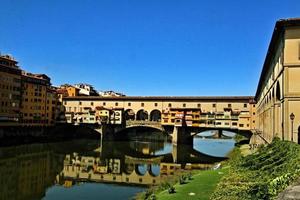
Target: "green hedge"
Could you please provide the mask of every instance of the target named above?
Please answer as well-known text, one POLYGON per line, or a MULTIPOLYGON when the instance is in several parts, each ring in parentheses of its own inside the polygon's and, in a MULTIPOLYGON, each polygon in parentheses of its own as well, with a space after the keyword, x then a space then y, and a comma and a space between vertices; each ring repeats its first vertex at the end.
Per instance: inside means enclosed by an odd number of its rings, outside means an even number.
POLYGON ((297 144, 275 138, 271 144, 261 148, 254 154, 244 157, 235 153, 235 156, 230 163, 230 170, 228 174, 222 178, 211 198, 215 200, 242 200, 269 199, 273 199, 293 181, 300 175, 300 146, 297 144))

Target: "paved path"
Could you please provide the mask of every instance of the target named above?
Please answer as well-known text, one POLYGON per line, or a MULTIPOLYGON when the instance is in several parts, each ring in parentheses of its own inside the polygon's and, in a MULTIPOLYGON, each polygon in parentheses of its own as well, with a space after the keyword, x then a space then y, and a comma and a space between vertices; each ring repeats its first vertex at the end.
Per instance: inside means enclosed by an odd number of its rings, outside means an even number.
POLYGON ((277 200, 300 200, 300 178, 295 184, 290 186, 285 190, 282 192, 281 192, 277 198, 277 200))

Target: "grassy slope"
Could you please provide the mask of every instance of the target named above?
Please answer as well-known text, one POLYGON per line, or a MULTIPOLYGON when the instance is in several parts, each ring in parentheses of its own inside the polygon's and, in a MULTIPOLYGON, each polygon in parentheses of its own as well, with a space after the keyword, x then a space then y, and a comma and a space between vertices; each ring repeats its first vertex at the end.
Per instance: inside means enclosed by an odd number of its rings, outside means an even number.
POLYGON ((195 199, 202 200, 209 200, 210 195, 212 194, 217 184, 223 175, 227 173, 228 169, 221 169, 219 170, 214 170, 202 171, 197 174, 193 176, 193 180, 192 180, 187 183, 182 185, 178 184, 175 185, 176 193, 172 194, 169 194, 168 191, 164 191, 160 193, 157 195, 157 199, 162 200, 177 200, 187 200, 185 199, 191 200, 195 199), (196 194, 193 197, 188 194, 192 192, 196 194))

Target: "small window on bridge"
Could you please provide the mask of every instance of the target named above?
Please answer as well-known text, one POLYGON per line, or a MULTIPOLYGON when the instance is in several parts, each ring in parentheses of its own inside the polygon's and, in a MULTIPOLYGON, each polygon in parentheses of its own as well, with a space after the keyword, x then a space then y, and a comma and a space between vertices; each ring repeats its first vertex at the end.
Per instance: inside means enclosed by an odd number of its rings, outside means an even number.
POLYGON ((118 106, 118 103, 116 101, 115 106, 118 106))
POLYGON ((158 103, 155 103, 154 106, 157 107, 158 105, 158 103))
POLYGON ((128 103, 128 106, 131 106, 131 103, 128 103))
POLYGON ((91 106, 95 105, 94 104, 94 102, 91 102, 91 106))
POLYGON ((79 105, 82 105, 82 103, 83 102, 79 101, 79 105))
POLYGON ((142 178, 141 179, 140 177, 139 182, 142 183, 142 178))
POLYGON ((183 107, 186 107, 186 104, 184 102, 183 107))
POLYGON ((228 108, 231 108, 232 106, 232 104, 228 104, 228 108))
POLYGON ((103 102, 103 106, 107 105, 106 104, 106 102, 103 102))
POLYGON ((170 103, 169 102, 168 107, 172 107, 172 104, 170 103))
POLYGON ((212 104, 212 107, 215 108, 216 106, 216 104, 212 104))
POLYGON ((247 108, 247 104, 244 104, 244 108, 247 108))
POLYGON ((197 104, 197 107, 200 108, 201 106, 201 104, 197 104))
POLYGON ((141 103, 141 107, 144 107, 144 103, 141 103))
POLYGON ((244 124, 239 124, 239 127, 244 127, 244 124))

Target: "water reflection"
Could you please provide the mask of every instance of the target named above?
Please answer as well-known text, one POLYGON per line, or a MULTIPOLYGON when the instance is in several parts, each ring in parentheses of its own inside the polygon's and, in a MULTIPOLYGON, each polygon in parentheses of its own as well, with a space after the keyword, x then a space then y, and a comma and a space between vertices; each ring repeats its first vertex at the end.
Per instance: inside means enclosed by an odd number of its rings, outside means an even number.
MULTIPOLYGON (((133 196, 137 192, 142 190, 138 187, 161 183, 163 178, 172 175, 177 171, 184 170, 209 168, 217 162, 224 160, 223 156, 210 155, 200 152, 196 141, 196 147, 180 145, 173 145, 164 137, 153 134, 153 138, 141 141, 137 137, 133 141, 121 142, 111 142, 91 140, 80 140, 61 143, 23 145, 12 147, 0 147, 0 199, 42 199, 45 195, 45 199, 58 198, 54 191, 60 191, 61 200, 67 198, 62 194, 68 194, 56 188, 72 188, 78 184, 83 182, 98 183, 99 187, 106 188, 101 183, 108 183, 133 185, 130 190, 124 190, 124 194, 133 196), (51 189, 46 193, 47 188, 51 189)), ((109 188, 120 190, 120 186, 110 184, 109 188)))

